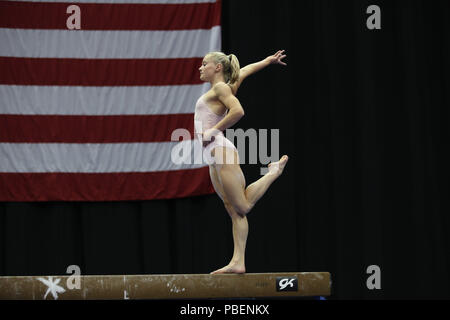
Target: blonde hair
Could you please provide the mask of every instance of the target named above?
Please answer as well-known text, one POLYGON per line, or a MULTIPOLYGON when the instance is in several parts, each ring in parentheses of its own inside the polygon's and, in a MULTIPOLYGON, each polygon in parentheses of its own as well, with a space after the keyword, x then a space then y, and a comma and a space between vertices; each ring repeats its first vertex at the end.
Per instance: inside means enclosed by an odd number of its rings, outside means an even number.
POLYGON ((240 66, 238 58, 234 54, 226 55, 222 52, 211 52, 206 55, 207 57, 211 57, 216 64, 221 64, 223 67, 223 72, 226 82, 232 84, 236 83, 238 81, 240 73, 240 66))

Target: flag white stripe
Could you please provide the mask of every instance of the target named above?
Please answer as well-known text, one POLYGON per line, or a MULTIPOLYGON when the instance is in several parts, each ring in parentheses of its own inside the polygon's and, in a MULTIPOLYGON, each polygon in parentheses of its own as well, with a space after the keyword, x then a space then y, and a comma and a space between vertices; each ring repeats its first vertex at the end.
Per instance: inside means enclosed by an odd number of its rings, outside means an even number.
POLYGON ((118 31, 114 30, 96 31, 46 30, 0 28, 0 56, 7 57, 52 58, 101 59, 151 59, 204 57, 208 52, 217 51, 221 46, 221 27, 217 26, 210 29, 204 29, 173 31, 118 31))
POLYGON ((202 148, 197 140, 188 140, 181 142, 147 143, 89 144, 27 143, 0 143, 0 172, 42 173, 47 172, 86 173, 147 172, 167 171, 199 168, 205 166, 207 162, 202 162, 202 148), (172 157, 172 152, 183 158, 172 157), (183 153, 183 147, 191 151, 183 153))
POLYGON ((209 89, 210 85, 206 83, 202 85, 168 86, 142 87, 89 87, 67 86, 34 86, 0 85, 0 114, 43 115, 79 115, 94 116, 103 115, 107 116, 116 115, 148 115, 185 114, 194 113, 197 99, 209 89))

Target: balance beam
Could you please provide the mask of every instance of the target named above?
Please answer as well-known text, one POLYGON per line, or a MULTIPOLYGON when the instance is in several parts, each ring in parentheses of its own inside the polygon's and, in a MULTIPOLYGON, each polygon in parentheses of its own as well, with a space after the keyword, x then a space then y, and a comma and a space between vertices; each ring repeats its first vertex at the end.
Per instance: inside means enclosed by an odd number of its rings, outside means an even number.
POLYGON ((73 276, 46 276, 0 277, 0 299, 17 300, 51 300, 55 299, 68 300, 106 300, 139 299, 200 299, 223 298, 294 297, 329 296, 331 289, 331 279, 329 272, 296 272, 290 273, 228 274, 215 275, 205 274, 181 275, 139 275, 79 276, 79 289, 73 287, 76 283, 73 276))

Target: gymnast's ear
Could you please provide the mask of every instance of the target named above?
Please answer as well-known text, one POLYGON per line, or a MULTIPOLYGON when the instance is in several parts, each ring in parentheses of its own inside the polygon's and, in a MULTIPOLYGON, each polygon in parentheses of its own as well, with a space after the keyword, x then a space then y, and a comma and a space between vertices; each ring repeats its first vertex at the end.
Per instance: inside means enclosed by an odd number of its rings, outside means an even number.
POLYGON ((220 63, 216 63, 216 69, 215 67, 216 72, 220 72, 224 70, 223 64, 219 62, 220 63))

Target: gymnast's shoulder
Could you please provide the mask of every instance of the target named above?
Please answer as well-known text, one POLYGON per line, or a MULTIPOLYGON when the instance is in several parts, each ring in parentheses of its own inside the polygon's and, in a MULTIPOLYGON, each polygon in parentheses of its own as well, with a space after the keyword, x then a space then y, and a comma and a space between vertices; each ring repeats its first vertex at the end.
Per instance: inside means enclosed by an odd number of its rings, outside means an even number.
POLYGON ((220 82, 215 85, 214 84, 213 90, 217 97, 226 97, 230 95, 235 95, 233 88, 233 85, 229 84, 227 84, 224 82, 220 82))

